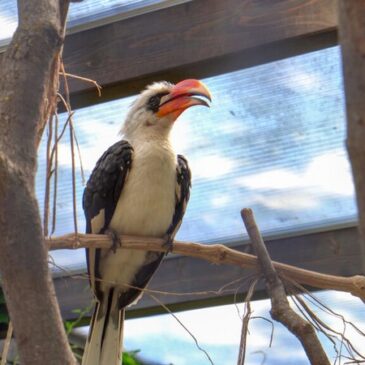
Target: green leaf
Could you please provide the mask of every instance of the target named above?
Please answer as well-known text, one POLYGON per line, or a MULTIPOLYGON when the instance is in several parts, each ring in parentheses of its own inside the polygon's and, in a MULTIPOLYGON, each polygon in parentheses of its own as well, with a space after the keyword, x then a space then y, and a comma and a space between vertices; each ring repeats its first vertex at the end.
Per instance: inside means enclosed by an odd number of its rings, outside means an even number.
POLYGON ((0 304, 4 304, 6 303, 5 301, 5 297, 2 289, 0 287, 0 304))
POLYGON ((143 365, 135 358, 135 354, 139 352, 139 350, 131 352, 127 352, 123 353, 123 360, 122 364, 125 365, 143 365))
POLYGON ((73 327, 73 322, 67 321, 65 321, 64 324, 67 335, 68 334, 72 331, 73 327))
POLYGON ((5 312, 0 312, 0 322, 1 324, 5 324, 9 323, 9 317, 7 313, 5 312))

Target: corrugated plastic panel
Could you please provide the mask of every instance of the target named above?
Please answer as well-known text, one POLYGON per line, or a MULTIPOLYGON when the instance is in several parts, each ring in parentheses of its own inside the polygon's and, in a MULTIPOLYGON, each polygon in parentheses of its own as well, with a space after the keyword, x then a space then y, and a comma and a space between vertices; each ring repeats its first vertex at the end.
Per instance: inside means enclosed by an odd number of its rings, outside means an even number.
MULTIPOLYGON (((261 230, 267 235, 288 233, 311 229, 323 229, 333 224, 342 224, 356 219, 353 187, 349 164, 344 146, 345 130, 344 100, 340 67, 339 49, 335 47, 210 78, 204 80, 212 92, 213 100, 211 109, 200 107, 191 108, 181 116, 174 127, 173 138, 178 153, 182 153, 189 159, 193 175, 193 186, 191 198, 184 221, 177 238, 183 240, 210 242, 225 242, 246 237, 240 215, 241 207, 252 207, 261 230)), ((74 119, 87 177, 97 159, 107 147, 116 141, 127 110, 134 97, 131 97, 77 110, 74 119)), ((73 231, 69 147, 67 138, 60 145, 60 179, 56 235, 73 231)), ((38 192, 41 200, 43 191, 44 152, 40 153, 38 192)), ((79 225, 83 231, 84 224, 81 202, 83 187, 78 175, 78 187, 79 225)), ((76 257, 73 252, 68 255, 71 261, 76 257)))

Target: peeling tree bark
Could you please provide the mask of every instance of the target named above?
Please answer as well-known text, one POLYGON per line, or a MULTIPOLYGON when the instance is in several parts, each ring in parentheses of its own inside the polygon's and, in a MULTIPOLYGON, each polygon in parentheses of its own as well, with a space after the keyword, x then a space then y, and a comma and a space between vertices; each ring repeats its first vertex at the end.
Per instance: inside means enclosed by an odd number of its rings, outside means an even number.
POLYGON ((359 225, 362 236, 363 273, 365 273, 365 0, 339 0, 338 12, 339 14, 339 31, 343 62, 344 81, 346 100, 347 122, 347 147, 351 163, 356 192, 359 220, 359 225))
POLYGON ((0 254, 0 272, 8 308, 13 325, 22 364, 49 364, 56 365, 75 364, 76 362, 68 345, 47 264, 47 250, 44 244, 38 207, 35 195, 35 181, 37 149, 41 132, 55 100, 55 81, 58 77, 58 59, 64 39, 64 25, 68 7, 68 0, 18 0, 19 26, 3 57, 0 67, 0 254))

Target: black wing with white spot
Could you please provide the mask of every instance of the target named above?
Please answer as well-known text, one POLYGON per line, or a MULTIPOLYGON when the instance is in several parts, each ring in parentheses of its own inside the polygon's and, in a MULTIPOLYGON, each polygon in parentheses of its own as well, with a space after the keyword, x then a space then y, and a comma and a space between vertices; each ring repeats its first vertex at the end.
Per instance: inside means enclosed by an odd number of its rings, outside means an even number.
MULTIPOLYGON (((132 164, 133 156, 133 147, 126 141, 119 141, 110 147, 101 157, 96 164, 87 183, 83 196, 83 207, 86 219, 86 233, 103 234, 110 224, 127 176, 132 164)), ((95 282, 95 278, 100 277, 99 272, 99 264, 100 248, 93 251, 86 249, 86 254, 88 270, 90 278, 90 282, 97 296, 97 286, 95 282)))
POLYGON ((177 232, 182 222, 190 196, 191 180, 191 172, 189 168, 188 163, 185 157, 181 155, 177 155, 177 162, 178 162, 176 171, 177 173, 176 198, 175 210, 173 218, 170 226, 167 232, 168 235, 173 238, 177 232))
POLYGON ((101 157, 97 162, 93 170, 85 188, 83 198, 83 207, 86 218, 86 233, 91 233, 102 234, 107 229, 112 218, 127 175, 131 167, 132 162, 133 150, 132 146, 126 141, 119 141, 110 147, 101 157), (92 232, 92 221, 103 211, 104 218, 102 227, 96 232, 92 232))

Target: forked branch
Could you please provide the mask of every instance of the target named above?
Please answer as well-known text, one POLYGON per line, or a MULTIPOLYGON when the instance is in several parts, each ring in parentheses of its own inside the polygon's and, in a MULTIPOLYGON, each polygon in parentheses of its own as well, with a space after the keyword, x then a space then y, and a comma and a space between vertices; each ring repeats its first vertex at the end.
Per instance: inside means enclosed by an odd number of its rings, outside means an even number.
POLYGON ((324 350, 316 334, 314 327, 290 307, 284 286, 277 273, 271 260, 261 235, 257 226, 251 209, 244 209, 240 212, 253 246, 254 250, 257 254, 259 264, 265 279, 266 286, 272 305, 271 314, 272 318, 280 322, 299 339, 307 355, 309 360, 312 365, 325 365, 330 363, 324 350))

